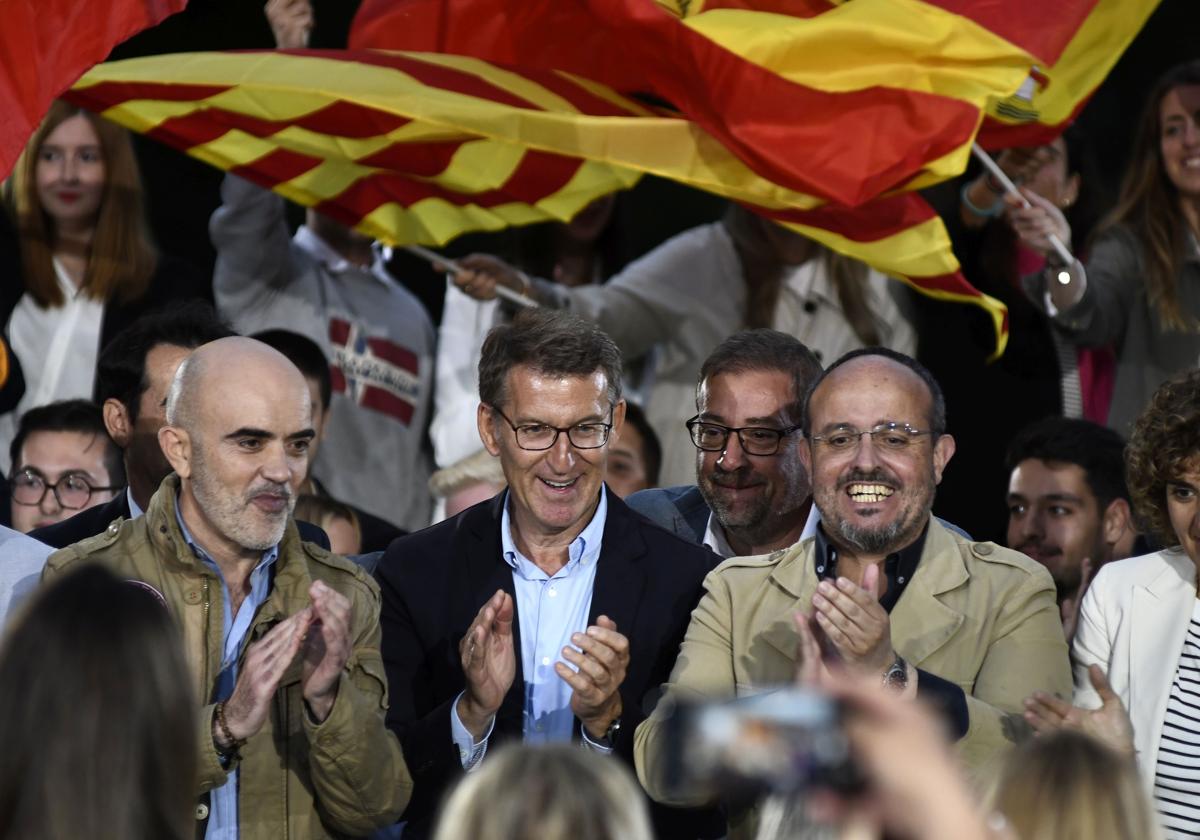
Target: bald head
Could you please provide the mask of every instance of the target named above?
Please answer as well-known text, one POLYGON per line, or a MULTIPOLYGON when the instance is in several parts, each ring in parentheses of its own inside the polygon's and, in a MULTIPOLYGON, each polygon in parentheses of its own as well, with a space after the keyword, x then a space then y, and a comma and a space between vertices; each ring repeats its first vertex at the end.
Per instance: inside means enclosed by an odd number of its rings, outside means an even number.
POLYGON ((205 344, 193 351, 178 368, 168 394, 166 406, 166 420, 169 425, 191 430, 205 404, 212 400, 231 401, 247 390, 259 391, 263 388, 286 391, 297 387, 307 393, 307 385, 301 373, 292 362, 275 349, 257 340, 239 336, 231 336, 205 344))
POLYGON ((210 553, 224 551, 228 555, 262 551, 280 541, 298 489, 306 474, 313 435, 311 394, 301 372, 285 356, 263 343, 241 336, 214 341, 193 351, 178 370, 170 388, 166 408, 167 424, 159 432, 159 444, 181 482, 181 508, 187 526, 210 553))

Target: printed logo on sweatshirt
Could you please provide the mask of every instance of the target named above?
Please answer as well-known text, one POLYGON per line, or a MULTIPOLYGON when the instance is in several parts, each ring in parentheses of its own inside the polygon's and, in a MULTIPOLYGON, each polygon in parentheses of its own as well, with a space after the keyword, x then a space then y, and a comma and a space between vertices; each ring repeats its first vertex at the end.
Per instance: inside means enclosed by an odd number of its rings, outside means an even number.
POLYGON ((420 393, 418 356, 410 350, 383 338, 368 336, 357 324, 335 317, 330 319, 329 332, 333 353, 331 365, 332 388, 334 392, 343 394, 359 405, 392 416, 406 425, 410 424, 420 393))

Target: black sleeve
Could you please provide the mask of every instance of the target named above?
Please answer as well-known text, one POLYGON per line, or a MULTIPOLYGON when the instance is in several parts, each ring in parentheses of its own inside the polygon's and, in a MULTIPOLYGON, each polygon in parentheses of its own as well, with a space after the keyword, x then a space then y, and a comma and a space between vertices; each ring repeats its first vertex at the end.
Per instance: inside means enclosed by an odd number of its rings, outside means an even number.
POLYGON ((917 689, 917 696, 936 710, 948 724, 951 738, 957 741, 967 734, 969 727, 969 714, 964 691, 957 685, 921 669, 917 669, 918 678, 917 689))

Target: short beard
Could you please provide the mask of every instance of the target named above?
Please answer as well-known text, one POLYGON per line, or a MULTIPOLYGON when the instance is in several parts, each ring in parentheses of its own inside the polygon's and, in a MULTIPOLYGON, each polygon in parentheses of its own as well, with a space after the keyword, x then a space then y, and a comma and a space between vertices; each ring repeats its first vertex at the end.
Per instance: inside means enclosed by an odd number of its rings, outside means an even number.
POLYGON ((862 554, 876 554, 889 553, 903 535, 902 531, 906 523, 897 520, 881 528, 859 527, 845 521, 838 522, 836 526, 837 534, 849 547, 862 554))
POLYGON ((248 550, 265 551, 277 545, 282 539, 297 498, 287 486, 280 493, 286 493, 288 501, 286 510, 270 528, 255 529, 249 524, 248 515, 252 515, 247 509, 250 504, 249 498, 237 499, 213 479, 201 449, 193 446, 191 489, 198 505, 208 519, 225 538, 248 550))

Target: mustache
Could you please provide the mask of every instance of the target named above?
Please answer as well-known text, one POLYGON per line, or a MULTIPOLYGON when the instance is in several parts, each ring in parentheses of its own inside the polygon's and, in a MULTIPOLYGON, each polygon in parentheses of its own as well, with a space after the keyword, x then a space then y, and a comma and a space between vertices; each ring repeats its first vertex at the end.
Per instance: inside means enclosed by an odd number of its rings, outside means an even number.
POLYGON ((250 488, 246 495, 247 501, 251 501, 257 497, 266 495, 279 496, 289 501, 293 495, 293 491, 289 484, 285 483, 267 482, 263 482, 250 488))
POLYGON ((879 466, 870 471, 857 468, 853 468, 847 473, 840 477, 838 481, 838 489, 843 488, 851 484, 862 483, 883 484, 895 489, 902 484, 879 466))
POLYGON ((1037 550, 1037 553, 1044 555, 1060 555, 1063 550, 1059 547, 1054 545, 1043 543, 1037 540, 1027 540, 1014 547, 1016 551, 1026 552, 1026 549, 1032 548, 1037 550))
POLYGON ((744 465, 733 471, 722 469, 718 466, 708 472, 706 477, 709 482, 718 486, 729 488, 742 488, 761 483, 751 465, 744 465))

